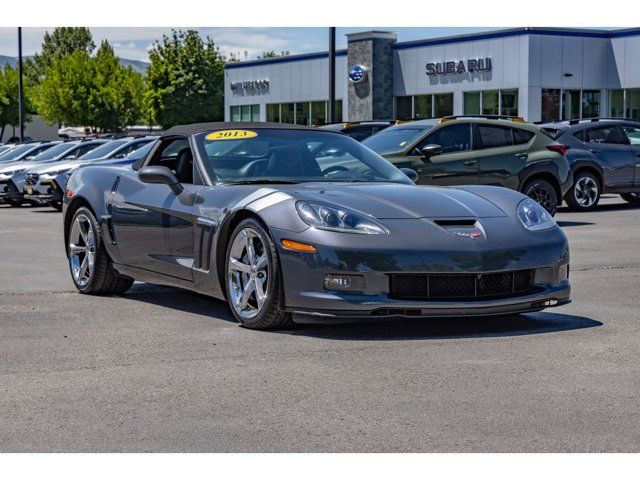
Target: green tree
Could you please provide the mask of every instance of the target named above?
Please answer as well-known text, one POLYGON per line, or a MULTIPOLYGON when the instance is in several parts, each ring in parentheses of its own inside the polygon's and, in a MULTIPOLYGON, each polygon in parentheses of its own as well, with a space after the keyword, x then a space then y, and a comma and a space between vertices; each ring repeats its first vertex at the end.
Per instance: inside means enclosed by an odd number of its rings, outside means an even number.
POLYGON ((155 121, 166 128, 177 124, 221 120, 224 116, 224 58, 212 40, 208 36, 204 42, 196 30, 178 31, 173 30, 170 37, 165 35, 161 40, 156 42, 150 52, 151 63, 147 70, 148 101, 152 109, 155 121))
POLYGON ((56 57, 62 57, 78 51, 82 51, 91 54, 96 47, 89 29, 85 27, 56 27, 52 33, 46 32, 44 36, 41 52, 35 54, 26 69, 30 73, 36 74, 39 79, 44 75, 47 68, 51 66, 56 57), (33 68, 33 72, 29 71, 33 68))
MULTIPOLYGON (((19 122, 19 108, 18 79, 18 69, 6 64, 3 70, 0 70, 0 138, 2 138, 6 126, 18 126, 19 122)), ((28 113, 33 110, 30 100, 29 90, 23 91, 23 110, 25 114, 24 122, 30 121, 28 113)))
POLYGON ((91 59, 93 78, 93 84, 89 99, 92 119, 91 124, 105 130, 116 131, 121 130, 124 126, 136 123, 141 120, 144 94, 144 84, 142 76, 131 68, 122 66, 108 42, 104 41, 96 53, 95 57, 91 59))
POLYGON ((37 102, 38 110, 48 122, 60 122, 70 125, 87 126, 103 130, 118 131, 128 124, 134 123, 141 119, 144 86, 142 76, 131 69, 122 67, 108 42, 103 42, 93 58, 87 51, 81 50, 62 56, 55 56, 53 62, 45 71, 45 75, 38 89, 37 102))

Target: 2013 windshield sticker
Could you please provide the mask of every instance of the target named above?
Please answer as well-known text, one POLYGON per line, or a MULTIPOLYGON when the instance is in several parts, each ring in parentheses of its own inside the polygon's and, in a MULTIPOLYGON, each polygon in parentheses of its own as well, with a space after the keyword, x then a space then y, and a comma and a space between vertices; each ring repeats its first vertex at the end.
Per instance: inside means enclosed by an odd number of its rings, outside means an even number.
POLYGON ((234 140, 245 139, 255 137, 258 135, 257 132, 248 130, 222 130, 220 131, 212 132, 205 137, 206 140, 214 141, 229 140, 234 140))

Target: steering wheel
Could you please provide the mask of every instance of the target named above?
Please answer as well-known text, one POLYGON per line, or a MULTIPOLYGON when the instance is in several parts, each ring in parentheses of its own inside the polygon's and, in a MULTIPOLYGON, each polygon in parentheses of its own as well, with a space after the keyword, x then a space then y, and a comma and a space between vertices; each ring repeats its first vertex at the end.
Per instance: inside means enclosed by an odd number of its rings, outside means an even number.
POLYGON ((328 167, 320 173, 324 176, 328 176, 341 172, 349 171, 349 169, 341 165, 335 165, 328 167))
POLYGON ((274 154, 273 151, 268 157, 259 159, 253 160, 249 162, 239 169, 239 173, 241 177, 254 177, 259 175, 257 174, 264 174, 274 154))

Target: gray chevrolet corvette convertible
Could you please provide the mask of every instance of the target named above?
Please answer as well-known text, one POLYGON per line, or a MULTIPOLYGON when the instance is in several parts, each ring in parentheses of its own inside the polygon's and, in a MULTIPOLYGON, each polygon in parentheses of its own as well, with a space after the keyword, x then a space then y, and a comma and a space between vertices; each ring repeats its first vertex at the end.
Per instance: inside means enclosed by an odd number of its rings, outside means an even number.
POLYGON ((122 294, 137 280, 186 288, 227 301, 235 318, 246 327, 261 329, 283 327, 292 323, 319 323, 387 317, 438 317, 494 315, 537 311, 570 302, 569 250, 566 236, 544 209, 523 194, 505 188, 473 185, 454 188, 418 187, 409 179, 415 172, 399 170, 362 144, 340 133, 304 127, 264 123, 209 123, 173 127, 163 134, 146 156, 131 166, 96 166, 80 169, 70 177, 64 199, 64 237, 73 281, 80 292, 90 294, 122 294))

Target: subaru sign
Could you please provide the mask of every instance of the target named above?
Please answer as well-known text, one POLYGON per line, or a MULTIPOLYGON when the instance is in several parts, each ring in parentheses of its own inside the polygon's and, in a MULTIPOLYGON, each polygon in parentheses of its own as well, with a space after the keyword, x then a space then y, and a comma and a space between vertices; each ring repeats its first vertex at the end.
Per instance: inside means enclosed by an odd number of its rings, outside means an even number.
POLYGON ((348 74, 349 80, 354 83, 358 83, 363 81, 367 75, 367 68, 363 65, 355 65, 350 68, 348 74))

